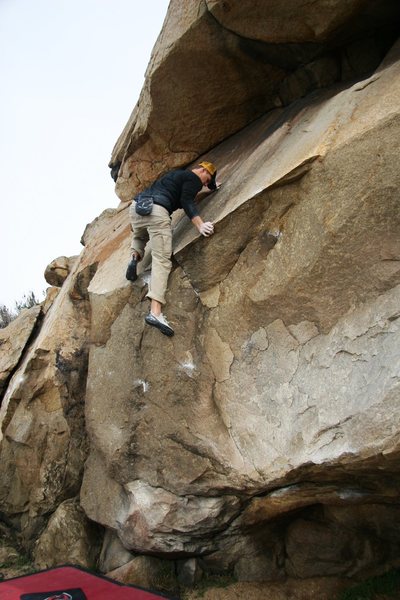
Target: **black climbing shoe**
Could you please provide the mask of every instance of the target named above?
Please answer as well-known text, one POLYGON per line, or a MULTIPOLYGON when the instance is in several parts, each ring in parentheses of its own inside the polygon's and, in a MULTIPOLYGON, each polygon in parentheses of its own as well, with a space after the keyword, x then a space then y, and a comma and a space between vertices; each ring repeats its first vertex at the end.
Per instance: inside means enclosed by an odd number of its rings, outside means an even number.
POLYGON ((137 278, 137 266, 138 260, 134 257, 136 256, 132 256, 132 258, 128 265, 126 273, 126 279, 130 280, 131 281, 135 281, 137 278))
POLYGON ((161 314, 157 317, 150 312, 145 318, 146 323, 157 328, 165 335, 170 337, 174 335, 174 331, 168 323, 165 317, 161 314))

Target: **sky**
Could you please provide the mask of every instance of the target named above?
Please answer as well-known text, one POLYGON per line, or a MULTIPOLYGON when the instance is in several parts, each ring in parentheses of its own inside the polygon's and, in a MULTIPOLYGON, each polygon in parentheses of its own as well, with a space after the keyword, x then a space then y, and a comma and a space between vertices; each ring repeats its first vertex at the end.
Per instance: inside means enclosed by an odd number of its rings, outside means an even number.
POLYGON ((167 0, 0 0, 0 257, 0 303, 13 310, 15 302, 32 291, 41 299, 48 285, 43 276, 46 266, 57 256, 74 256, 82 251, 80 240, 86 225, 95 219, 104 209, 119 206, 108 166, 112 150, 138 99, 151 52, 162 26, 168 6, 167 0))

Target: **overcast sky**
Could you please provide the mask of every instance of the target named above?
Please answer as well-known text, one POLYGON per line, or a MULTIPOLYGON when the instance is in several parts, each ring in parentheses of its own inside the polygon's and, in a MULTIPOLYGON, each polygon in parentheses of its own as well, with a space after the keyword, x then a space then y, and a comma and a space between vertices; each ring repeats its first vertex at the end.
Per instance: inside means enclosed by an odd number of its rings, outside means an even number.
POLYGON ((161 29, 168 5, 167 0, 21 0, 0 0, 0 177, 1 200, 0 229, 0 303, 12 308, 15 302, 32 290, 39 296, 48 286, 43 277, 44 268, 57 256, 72 256, 81 252, 80 239, 86 225, 107 208, 119 205, 108 167, 113 146, 127 121, 140 93, 152 48, 161 29))

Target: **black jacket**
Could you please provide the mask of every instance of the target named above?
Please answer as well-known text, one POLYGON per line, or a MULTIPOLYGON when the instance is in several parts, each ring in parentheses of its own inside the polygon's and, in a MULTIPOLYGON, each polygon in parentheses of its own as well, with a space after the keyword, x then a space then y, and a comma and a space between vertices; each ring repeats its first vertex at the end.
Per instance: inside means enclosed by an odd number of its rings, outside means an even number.
POLYGON ((179 208, 183 208, 185 212, 190 219, 199 215, 196 204, 194 200, 198 192, 202 189, 203 185, 199 177, 190 170, 179 169, 168 172, 163 176, 157 180, 141 194, 152 195, 154 198, 154 202, 163 206, 168 210, 170 214, 179 208))

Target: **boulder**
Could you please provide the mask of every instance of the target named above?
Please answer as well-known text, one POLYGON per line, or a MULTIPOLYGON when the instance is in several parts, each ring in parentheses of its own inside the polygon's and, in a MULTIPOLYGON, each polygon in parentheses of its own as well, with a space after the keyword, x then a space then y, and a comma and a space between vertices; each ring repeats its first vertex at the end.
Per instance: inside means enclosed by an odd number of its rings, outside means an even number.
POLYGON ((177 568, 177 574, 178 580, 180 584, 186 587, 192 587, 198 583, 202 579, 203 573, 200 565, 198 560, 194 558, 190 558, 182 561, 178 561, 177 568))
POLYGON ((27 344, 33 333, 41 313, 41 306, 37 305, 29 309, 22 310, 16 319, 12 321, 6 328, 0 329, 0 398, 5 390, 9 380, 20 361, 27 344))
POLYGON ((44 318, 40 329, 28 348, 10 380, 2 402, 0 417, 2 437, 0 452, 3 467, 0 471, 0 503, 2 512, 13 516, 14 523, 22 531, 21 540, 30 549, 39 532, 43 529, 49 516, 56 510, 60 503, 79 492, 84 461, 87 453, 87 437, 85 432, 83 408, 86 383, 87 357, 86 343, 89 329, 88 306, 84 300, 72 301, 70 295, 76 280, 72 276, 62 288, 44 318))
POLYGON ((69 257, 62 256, 53 260, 46 268, 44 275, 45 279, 49 285, 57 287, 61 287, 71 271, 72 268, 77 259, 77 256, 69 257))
POLYGON ((133 555, 127 550, 125 548, 114 531, 106 530, 104 536, 103 543, 99 559, 99 568, 102 573, 110 572, 128 563, 133 559, 133 555))
POLYGON ((167 591, 174 587, 175 583, 174 567, 174 563, 170 561, 161 560, 157 558, 149 556, 139 556, 134 558, 128 563, 114 570, 107 573, 108 577, 115 579, 125 584, 129 584, 160 591, 167 591))
POLYGON ((243 45, 241 38, 220 26, 208 11, 205 1, 189 0, 183 4, 178 0, 173 0, 147 70, 145 83, 139 101, 132 114, 113 151, 110 166, 122 161, 115 191, 123 202, 131 200, 135 192, 141 189, 163 170, 191 162, 203 151, 213 146, 274 106, 277 101, 276 85, 284 76, 284 71, 277 66, 258 61, 243 45), (176 102, 176 87, 183 102, 176 102), (224 94, 220 93, 223 80, 224 94))
MULTIPOLYGON (((241 23, 239 4, 173 0, 150 64, 140 102, 116 145, 114 157, 119 165, 117 188, 124 200, 166 168, 208 158, 218 166, 222 188, 199 202, 200 214, 215 224, 215 235, 205 240, 182 214, 174 215, 173 269, 169 280, 166 313, 176 332, 170 339, 143 322, 148 310, 149 250, 134 284, 124 278, 131 244, 127 204, 106 211, 85 229, 84 248, 9 380, 2 407, 0 511, 21 530, 21 540, 29 549, 59 505, 78 494, 87 518, 107 528, 101 561, 105 570, 147 563, 139 554, 177 565, 183 581, 195 581, 199 574, 223 574, 252 582, 329 576, 362 577, 397 565, 399 552, 398 503, 399 471, 399 310, 400 280, 398 143, 400 122, 400 48, 397 43, 376 70, 361 80, 337 82, 337 69, 352 44, 371 35, 373 10, 380 10, 386 32, 395 2, 322 2, 320 13, 291 2, 300 39, 319 39, 271 48, 271 42, 242 37, 240 26, 257 38, 256 23, 241 23), (199 111, 198 81, 212 74, 199 111), (275 100, 280 89, 287 97, 275 100)), ((348 74, 364 68, 355 51, 348 53, 348 74)), ((271 16, 277 15, 278 5, 268 1, 271 16)), ((276 19, 264 35, 278 32, 276 19)), ((316 586, 314 594, 322 598, 326 588, 316 586)), ((256 4, 261 26, 263 4, 256 4)), ((282 31, 287 8, 281 7, 282 31)))
MULTIPOLYGON (((265 116, 206 155, 222 165, 223 188, 199 207, 205 219, 214 221, 216 234, 208 240, 201 239, 183 216, 175 225, 174 255, 179 265, 171 275, 168 296, 168 316, 176 328, 176 336, 169 340, 144 325, 143 276, 132 286, 129 298, 119 276, 109 280, 107 301, 120 307, 119 315, 105 328, 99 296, 115 259, 107 258, 88 287, 93 304, 93 334, 99 343, 91 348, 86 405, 86 422, 93 446, 82 486, 82 503, 89 517, 118 532, 120 539, 129 551, 209 555, 208 566, 234 569, 242 579, 284 576, 283 549, 288 542, 278 533, 264 532, 274 551, 262 541, 260 554, 252 536, 245 533, 245 496, 259 496, 307 480, 333 484, 331 491, 307 489, 287 511, 316 504, 316 496, 330 503, 348 504, 348 477, 358 472, 358 495, 365 501, 387 501, 394 493, 381 478, 372 495, 368 491, 377 469, 392 473, 398 449, 398 364, 392 360, 398 343, 398 309, 400 274, 398 267, 398 175, 395 165, 400 80, 399 63, 396 52, 369 80, 313 96, 312 100, 265 116), (99 502, 94 493, 99 481, 110 491, 99 502)), ((332 572, 339 572, 340 554, 347 538, 333 551, 332 572)), ((352 570, 358 546, 350 550, 349 564, 342 564, 340 573, 352 570)), ((276 513, 273 509, 253 522, 266 526, 276 513)), ((311 576, 305 565, 296 567, 296 576, 311 576)))
POLYGON ((34 553, 34 564, 37 569, 44 569, 67 563, 78 565, 87 568, 95 568, 100 548, 101 532, 100 528, 88 520, 76 499, 71 499, 61 503, 51 517, 46 528, 37 541, 34 553))
POLYGON ((42 306, 43 310, 43 313, 46 314, 53 304, 56 298, 60 291, 60 287, 50 287, 46 289, 46 296, 42 306))
POLYGON ((131 201, 134 195, 167 169, 186 165, 269 110, 302 97, 316 87, 326 86, 339 79, 350 79, 373 71, 397 36, 396 24, 400 16, 400 6, 393 0, 378 3, 374 0, 352 0, 345 3, 335 0, 320 0, 318 7, 296 0, 283 4, 275 0, 234 2, 230 0, 185 1, 172 0, 160 35, 153 50, 140 98, 114 148, 109 165, 116 183, 116 192, 123 203, 131 201), (363 44, 361 59, 357 50, 363 44))
POLYGON ((207 7, 222 26, 246 38, 256 39, 271 43, 296 42, 312 42, 323 41, 332 37, 338 28, 346 24, 368 4, 367 0, 351 0, 345 3, 338 0, 323 0, 319 2, 317 10, 306 10, 306 3, 298 0, 290 0, 283 4, 276 0, 247 0, 237 3, 232 0, 206 0, 207 7))

